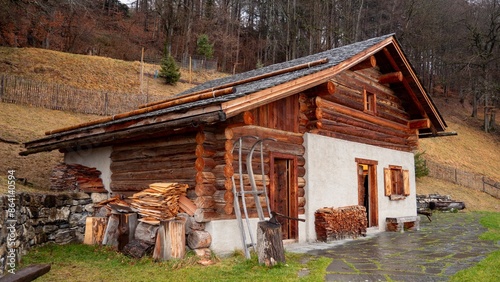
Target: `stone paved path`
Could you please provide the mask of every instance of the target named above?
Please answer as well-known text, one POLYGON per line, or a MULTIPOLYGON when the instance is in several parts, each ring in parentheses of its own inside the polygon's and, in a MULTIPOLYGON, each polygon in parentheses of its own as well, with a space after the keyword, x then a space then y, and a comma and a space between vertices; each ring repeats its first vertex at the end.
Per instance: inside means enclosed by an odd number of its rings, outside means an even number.
POLYGON ((435 213, 430 223, 426 217, 421 218, 421 231, 391 232, 384 232, 373 235, 366 238, 353 240, 327 248, 306 251, 310 254, 333 258, 332 263, 328 266, 325 281, 447 281, 450 276, 461 270, 472 266, 500 247, 496 242, 480 240, 478 236, 487 230, 479 222, 480 215, 476 213, 435 213))

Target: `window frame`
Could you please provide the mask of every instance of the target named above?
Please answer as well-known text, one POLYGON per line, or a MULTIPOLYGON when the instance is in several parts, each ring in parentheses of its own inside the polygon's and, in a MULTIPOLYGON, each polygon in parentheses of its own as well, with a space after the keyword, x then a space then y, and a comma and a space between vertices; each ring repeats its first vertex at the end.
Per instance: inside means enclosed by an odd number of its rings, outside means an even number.
POLYGON ((409 170, 405 170, 400 166, 390 165, 386 168, 384 168, 384 180, 385 196, 389 196, 391 200, 402 200, 411 194, 410 191, 409 170))
POLYGON ((376 94, 368 91, 365 89, 364 88, 363 94, 363 98, 364 112, 373 114, 377 114, 377 101, 376 94))

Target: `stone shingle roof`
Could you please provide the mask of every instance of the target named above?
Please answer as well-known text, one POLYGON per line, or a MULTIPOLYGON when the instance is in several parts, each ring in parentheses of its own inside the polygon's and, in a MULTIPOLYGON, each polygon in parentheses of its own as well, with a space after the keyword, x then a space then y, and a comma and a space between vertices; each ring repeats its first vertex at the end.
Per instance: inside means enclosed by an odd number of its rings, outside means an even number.
POLYGON ((209 90, 225 84, 238 82, 265 74, 324 59, 328 59, 327 63, 321 64, 291 72, 237 85, 233 94, 225 95, 219 97, 198 102, 197 104, 204 103, 225 102, 254 92, 273 87, 277 85, 291 81, 301 77, 315 73, 319 71, 333 67, 372 46, 394 35, 389 34, 344 46, 281 63, 275 64, 246 72, 214 80, 206 82, 179 94, 178 98, 191 93, 205 90, 209 90))

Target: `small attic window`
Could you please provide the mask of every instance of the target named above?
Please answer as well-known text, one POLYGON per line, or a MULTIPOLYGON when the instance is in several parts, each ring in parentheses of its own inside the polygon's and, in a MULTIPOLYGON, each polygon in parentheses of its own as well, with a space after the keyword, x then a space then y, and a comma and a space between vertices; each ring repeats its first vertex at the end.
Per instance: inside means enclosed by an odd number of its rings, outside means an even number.
POLYGON ((364 111, 370 113, 376 114, 377 110, 376 109, 376 96, 375 94, 370 92, 365 89, 364 90, 363 98, 364 100, 364 111))

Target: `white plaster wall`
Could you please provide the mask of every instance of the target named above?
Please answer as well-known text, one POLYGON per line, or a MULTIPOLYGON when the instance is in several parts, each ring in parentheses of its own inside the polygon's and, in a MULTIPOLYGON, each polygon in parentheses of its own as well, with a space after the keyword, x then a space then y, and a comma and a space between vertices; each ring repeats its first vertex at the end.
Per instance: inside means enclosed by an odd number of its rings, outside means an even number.
MULTIPOLYGON (((241 238, 241 235, 237 220, 214 220, 206 223, 205 230, 211 234, 212 238, 212 242, 210 248, 211 250, 220 255, 226 255, 230 254, 236 250, 243 250, 243 246, 241 238)), ((250 230, 256 243, 256 237, 257 225, 260 219, 256 218, 249 219, 250 225, 250 230)), ((251 242, 246 228, 247 224, 245 220, 243 220, 245 230, 245 234, 247 238, 247 242, 250 243, 251 242)))
POLYGON ((304 134, 304 144, 306 151, 306 188, 306 210, 305 237, 302 241, 313 242, 317 239, 314 226, 314 212, 318 209, 324 207, 340 207, 358 204, 357 169, 356 158, 378 161, 377 174, 379 221, 378 229, 381 231, 385 230, 385 217, 406 216, 416 216, 416 187, 414 173, 414 157, 413 153, 398 151, 312 134, 304 134), (403 200, 391 201, 384 194, 384 176, 383 169, 391 165, 396 165, 410 171, 410 195, 403 200))
MULTIPOLYGON (((237 220, 217 220, 206 223, 205 230, 211 234, 212 238, 212 242, 210 248, 211 250, 220 255, 227 255, 232 253, 236 250, 243 250, 242 237, 237 220)), ((260 219, 254 218, 249 219, 250 225, 250 231, 256 244, 257 225, 260 219)), ((305 239, 305 234, 306 226, 304 222, 299 222, 299 242, 301 237, 305 239)), ((246 220, 243 219, 243 222, 245 230, 245 235, 248 243, 251 242, 248 231, 246 220)), ((299 218, 305 219, 305 215, 299 215, 299 218)))
POLYGON ((83 165, 89 167, 94 167, 100 171, 101 171, 101 178, 103 182, 104 186, 106 190, 110 191, 111 173, 110 167, 111 163, 111 159, 110 157, 112 149, 109 145, 108 147, 90 148, 76 151, 72 151, 65 153, 64 159, 65 163, 70 164, 78 164, 83 165))

